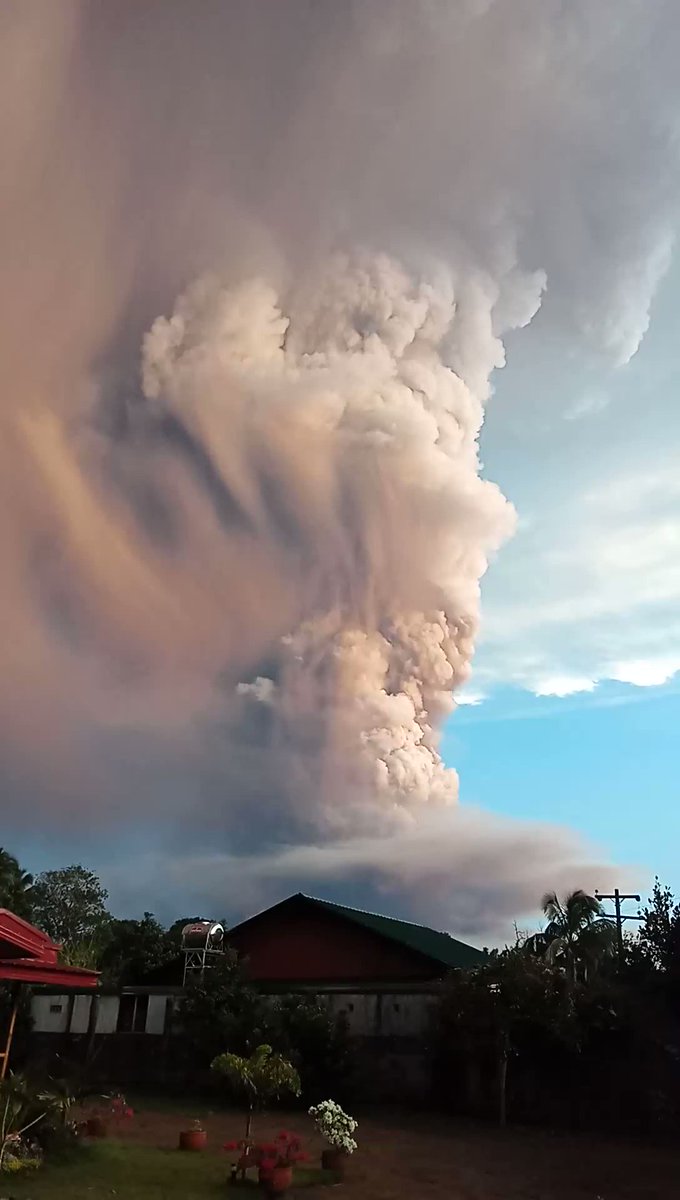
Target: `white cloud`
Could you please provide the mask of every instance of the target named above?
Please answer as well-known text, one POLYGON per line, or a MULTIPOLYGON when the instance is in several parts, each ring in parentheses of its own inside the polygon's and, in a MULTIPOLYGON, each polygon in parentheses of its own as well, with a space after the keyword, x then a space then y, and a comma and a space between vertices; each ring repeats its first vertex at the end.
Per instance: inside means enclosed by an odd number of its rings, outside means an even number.
POLYGON ((553 471, 567 481, 557 494, 540 495, 514 540, 501 553, 483 586, 483 624, 472 686, 488 692, 496 685, 516 685, 543 697, 592 692, 599 682, 610 680, 638 687, 663 686, 680 670, 680 475, 674 461, 661 461, 653 470, 624 465, 589 486, 569 485, 569 448, 556 448, 552 459, 553 471))
POLYGON ((536 682, 532 689, 537 696, 550 697, 565 697, 573 694, 593 691, 596 686, 596 681, 586 676, 570 676, 565 675, 549 677, 536 682))
POLYGON ((640 687, 649 687, 660 686, 670 681, 680 670, 680 657, 661 659, 643 659, 631 660, 611 665, 608 670, 609 678, 640 687))
POLYGON ((472 689, 463 688, 455 694, 455 701, 457 706, 480 706, 487 698, 484 692, 472 689))

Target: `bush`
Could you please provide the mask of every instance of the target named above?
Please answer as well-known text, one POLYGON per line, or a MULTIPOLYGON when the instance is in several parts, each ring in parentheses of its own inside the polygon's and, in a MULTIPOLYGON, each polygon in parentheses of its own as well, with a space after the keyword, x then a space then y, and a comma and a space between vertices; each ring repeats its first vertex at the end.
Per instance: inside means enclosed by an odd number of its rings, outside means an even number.
POLYGON ((326 1005, 307 995, 287 995, 273 1000, 262 996, 246 982, 235 958, 228 957, 190 985, 179 1011, 180 1025, 189 1043, 191 1069, 194 1073, 206 1070, 215 1057, 226 1049, 232 1054, 248 1057, 259 1045, 268 1044, 278 1054, 290 1060, 301 1076, 302 1102, 307 1106, 330 1092, 345 1096, 351 1071, 349 1041, 345 1023, 334 1020, 326 1005))
POLYGON ((346 1022, 334 1019, 326 1006, 313 996, 288 995, 277 999, 271 1007, 267 1032, 268 1041, 281 1053, 289 1057, 298 1069, 302 1083, 302 1101, 306 1106, 333 1091, 344 1096, 348 1090, 352 1069, 352 1063, 346 1022))
POLYGON ((194 1068, 207 1069, 215 1057, 227 1047, 231 1053, 247 1055, 266 1040, 266 1005, 259 994, 247 984, 235 958, 228 955, 208 972, 190 983, 179 1009, 180 1027, 191 1043, 191 1060, 194 1068))

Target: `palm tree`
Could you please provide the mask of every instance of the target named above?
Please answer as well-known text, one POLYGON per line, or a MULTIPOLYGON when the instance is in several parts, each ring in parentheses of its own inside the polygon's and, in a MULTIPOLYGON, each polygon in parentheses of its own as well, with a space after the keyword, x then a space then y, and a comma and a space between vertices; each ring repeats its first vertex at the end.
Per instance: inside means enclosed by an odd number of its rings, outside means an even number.
POLYGON ((604 915, 602 907, 599 900, 578 888, 561 900, 556 893, 548 893, 543 897, 542 908, 548 922, 544 930, 528 939, 527 946, 530 952, 544 956, 549 961, 564 968, 575 982, 580 976, 585 981, 590 969, 594 968, 607 956, 613 952, 615 945, 615 926, 604 915))
POLYGON ((0 906, 8 909, 25 919, 31 919, 33 900, 33 876, 22 869, 17 859, 0 846, 0 906))

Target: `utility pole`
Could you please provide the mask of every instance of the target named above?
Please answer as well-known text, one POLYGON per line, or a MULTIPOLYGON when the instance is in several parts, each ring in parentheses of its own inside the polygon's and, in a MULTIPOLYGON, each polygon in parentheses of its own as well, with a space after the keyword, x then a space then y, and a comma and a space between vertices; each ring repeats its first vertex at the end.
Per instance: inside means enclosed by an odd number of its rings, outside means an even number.
POLYGON ((622 894, 617 887, 612 894, 605 894, 595 891, 594 895, 598 901, 609 900, 614 901, 615 913, 604 913, 605 918, 615 921, 617 933, 617 945, 619 961, 623 961, 623 923, 628 920, 639 921, 643 919, 640 915, 623 914, 621 910, 621 902, 628 900, 634 900, 640 903, 640 894, 622 894))

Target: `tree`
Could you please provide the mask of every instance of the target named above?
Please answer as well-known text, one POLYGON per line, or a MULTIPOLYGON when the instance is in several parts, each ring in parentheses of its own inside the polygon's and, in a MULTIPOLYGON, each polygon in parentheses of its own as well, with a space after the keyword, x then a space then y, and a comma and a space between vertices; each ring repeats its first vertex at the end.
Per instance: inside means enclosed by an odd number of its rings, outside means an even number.
POLYGON ((492 953, 487 963, 472 970, 456 972, 441 997, 436 1015, 436 1045, 444 1076, 450 1080, 450 1055, 457 1052, 466 1066, 469 1080, 481 1074, 484 1063, 492 1064, 495 1080, 497 1116, 500 1124, 505 1125, 508 1066, 510 1058, 521 1055, 524 1047, 542 1045, 544 1057, 550 1046, 572 1042, 575 1033, 573 1001, 564 975, 547 961, 528 955, 520 945, 492 953))
POLYGON ((34 918, 37 925, 64 948, 64 959, 74 965, 90 966, 98 959, 111 919, 106 907, 108 894, 95 873, 79 865, 73 865, 66 868, 43 872, 38 876, 33 889, 34 918))
POLYGON ((236 1053, 248 1055, 264 1040, 268 1023, 267 1003, 244 979, 235 954, 227 953, 201 975, 189 982, 179 1008, 179 1024, 191 1043, 193 1066, 208 1066, 216 1055, 226 1046, 236 1053))
POLYGON ((253 1114, 256 1110, 262 1111, 268 1102, 287 1093, 299 1096, 301 1088, 299 1075, 290 1062, 280 1055, 274 1053, 271 1046, 262 1043, 248 1058, 231 1053, 223 1053, 212 1060, 211 1069, 224 1077, 245 1100, 247 1111, 245 1139, 249 1140, 251 1135, 253 1114))
POLYGON ((336 1097, 343 1094, 350 1084, 353 1066, 346 1020, 334 1018, 326 1004, 309 995, 287 995, 278 998, 271 1004, 267 1017, 266 1039, 281 1053, 291 1060, 300 1073, 304 1095, 308 1103, 317 1101, 330 1092, 336 1097))
POLYGON ((542 907, 548 923, 543 931, 528 939, 525 945, 530 952, 546 956, 549 962, 564 968, 572 980, 586 977, 604 958, 613 953, 615 946, 615 927, 605 916, 600 902, 579 888, 561 900, 556 893, 548 893, 543 897, 542 907))
POLYGON ((174 957, 176 952, 163 927, 150 912, 145 912, 141 920, 115 919, 111 921, 106 941, 99 958, 99 965, 105 983, 118 986, 137 981, 149 971, 174 957))
POLYGON ((650 902, 642 910, 642 920, 639 927, 638 938, 638 949, 651 968, 667 975, 680 967, 680 902, 676 901, 670 888, 661 886, 660 881, 656 878, 650 902))
POLYGON ((8 909, 24 919, 30 920, 32 916, 34 895, 33 876, 21 868, 17 858, 0 846, 0 906, 8 909))

